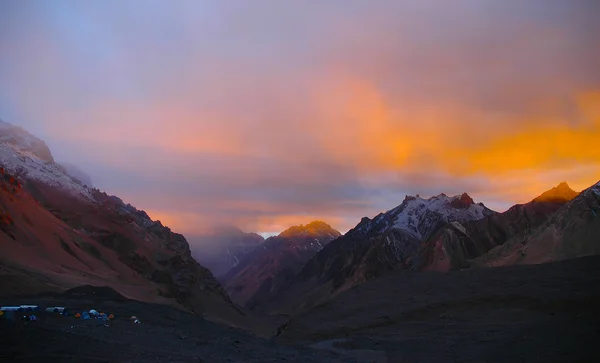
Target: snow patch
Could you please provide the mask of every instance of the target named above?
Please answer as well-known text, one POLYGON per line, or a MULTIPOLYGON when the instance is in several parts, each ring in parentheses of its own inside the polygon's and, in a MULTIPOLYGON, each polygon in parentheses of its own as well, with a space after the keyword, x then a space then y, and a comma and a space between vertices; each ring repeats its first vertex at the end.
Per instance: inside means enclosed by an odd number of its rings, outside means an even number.
POLYGON ((0 164, 10 173, 22 179, 33 179, 49 186, 64 190, 75 196, 78 196, 90 201, 95 201, 89 188, 83 186, 81 183, 67 175, 56 163, 43 160, 31 152, 16 145, 4 141, 0 141, 0 164))
POLYGON ((595 194, 600 195, 600 182, 597 183, 591 187, 591 189, 595 194))
POLYGON ((467 235, 468 235, 468 233, 465 227, 461 225, 458 221, 454 221, 450 223, 453 225, 451 226, 453 226, 464 234, 467 235))
POLYGON ((484 206, 477 204, 472 204, 467 208, 456 208, 451 205, 452 202, 460 198, 460 196, 449 197, 442 194, 428 199, 417 197, 408 199, 399 207, 392 210, 393 212, 397 213, 394 220, 393 228, 403 230, 420 239, 426 238, 441 222, 446 223, 457 221, 463 221, 476 220, 484 218, 486 209, 484 206))

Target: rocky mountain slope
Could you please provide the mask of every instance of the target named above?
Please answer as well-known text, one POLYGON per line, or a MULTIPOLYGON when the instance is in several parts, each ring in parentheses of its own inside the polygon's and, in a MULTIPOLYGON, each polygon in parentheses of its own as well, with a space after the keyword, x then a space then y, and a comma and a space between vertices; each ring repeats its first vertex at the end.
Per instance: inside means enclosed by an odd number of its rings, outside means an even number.
MULTIPOLYGON (((243 326, 246 316, 232 303, 224 290, 210 272, 193 259, 186 239, 148 216, 144 211, 139 210, 115 197, 85 186, 78 180, 67 175, 46 150, 29 150, 25 148, 32 136, 20 131, 0 138, 0 212, 2 219, 0 232, 0 293, 6 295, 65 289, 85 284, 110 286, 124 295, 138 300, 175 305, 216 320, 243 326)), ((41 145, 34 141, 33 146, 41 145)))
POLYGON ((265 297, 290 281, 300 270, 307 261, 333 240, 341 236, 339 232, 324 222, 315 221, 305 225, 293 226, 278 235, 267 239, 264 244, 250 253, 224 277, 225 288, 235 302, 242 304, 246 304, 250 307, 260 304, 265 297))
POLYGON ((474 203, 466 194, 449 198, 443 194, 426 200, 416 197, 409 197, 398 207, 371 219, 365 218, 356 227, 341 238, 330 244, 310 260, 292 282, 271 294, 271 299, 262 304, 262 311, 287 314, 321 304, 340 292, 396 270, 427 270, 448 271, 480 266, 490 266, 548 262, 600 253, 598 224, 600 220, 594 217, 599 209, 595 186, 579 194, 562 182, 557 187, 545 192, 528 203, 513 206, 504 213, 495 213, 480 205, 474 203))
POLYGON ((483 255, 492 249, 503 244, 512 239, 519 239, 526 238, 533 230, 546 222, 560 208, 578 195, 564 182, 545 192, 528 203, 515 205, 503 213, 489 215, 480 220, 450 223, 420 247, 419 253, 415 259, 415 267, 419 269, 445 271, 466 268, 470 266, 469 260, 483 255))
POLYGON ((544 222, 525 235, 513 237, 504 244, 493 249, 484 255, 471 262, 474 266, 496 266, 520 264, 537 264, 563 260, 583 256, 600 254, 600 181, 582 192, 573 199, 562 206, 544 222))
POLYGON ((219 227, 204 235, 188 237, 194 258, 207 268, 219 279, 220 279, 232 269, 237 266, 246 255, 265 242, 263 237, 255 233, 246 233, 235 227, 219 227))
POLYGON ((467 193, 451 197, 442 194, 426 199, 416 196, 407 196, 401 205, 371 219, 364 217, 358 225, 343 236, 328 245, 311 259, 306 264, 292 282, 271 294, 268 303, 264 303, 261 309, 281 311, 286 311, 286 301, 298 308, 313 306, 344 290, 398 269, 409 269, 413 267, 414 259, 422 242, 448 223, 478 220, 496 213, 479 203, 475 203, 467 193))

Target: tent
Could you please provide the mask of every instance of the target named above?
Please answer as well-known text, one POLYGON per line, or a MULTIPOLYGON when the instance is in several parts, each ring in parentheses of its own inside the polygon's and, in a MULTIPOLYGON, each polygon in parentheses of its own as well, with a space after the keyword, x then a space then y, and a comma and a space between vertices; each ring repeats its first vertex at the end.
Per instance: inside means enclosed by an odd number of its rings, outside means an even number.
POLYGON ((84 312, 83 313, 81 316, 82 319, 86 320, 90 320, 91 318, 89 314, 90 313, 84 312))
POLYGON ((108 317, 108 319, 112 319, 111 320, 115 318, 116 317, 112 314, 111 313, 108 317))
POLYGON ((81 314, 80 313, 76 313, 75 316, 75 318, 81 318, 81 314))

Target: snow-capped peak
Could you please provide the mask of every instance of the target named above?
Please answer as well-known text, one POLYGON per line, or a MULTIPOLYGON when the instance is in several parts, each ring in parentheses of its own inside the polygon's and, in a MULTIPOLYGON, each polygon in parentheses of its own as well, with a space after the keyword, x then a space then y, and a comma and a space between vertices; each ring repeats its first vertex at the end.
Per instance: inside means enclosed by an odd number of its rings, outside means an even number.
POLYGON ((456 221, 460 222, 465 221, 482 219, 487 215, 495 213, 482 204, 476 204, 467 193, 450 197, 442 193, 436 196, 426 199, 416 196, 406 196, 401 205, 377 216, 373 220, 363 219, 356 229, 359 234, 366 235, 372 233, 382 233, 389 230, 402 230, 421 240, 427 239, 437 228, 444 224, 456 221))
POLYGON ((25 129, 5 122, 0 119, 0 142, 5 142, 28 151, 43 160, 49 162, 54 162, 54 159, 49 148, 44 141, 29 133, 25 129))
POLYGON ((466 193, 460 196, 449 197, 443 194, 427 199, 416 197, 407 199, 397 208, 391 211, 394 215, 393 224, 393 228, 405 230, 420 239, 426 238, 440 223, 448 223, 454 221, 462 221, 482 219, 486 215, 488 210, 485 206, 479 204, 475 204, 466 193))
POLYGON ((50 186, 64 190, 76 196, 79 196, 91 201, 94 201, 91 190, 83 185, 80 181, 68 175, 65 169, 55 162, 45 142, 28 133, 23 129, 0 121, 0 167, 4 168, 10 173, 23 180, 32 179, 43 183, 50 186))

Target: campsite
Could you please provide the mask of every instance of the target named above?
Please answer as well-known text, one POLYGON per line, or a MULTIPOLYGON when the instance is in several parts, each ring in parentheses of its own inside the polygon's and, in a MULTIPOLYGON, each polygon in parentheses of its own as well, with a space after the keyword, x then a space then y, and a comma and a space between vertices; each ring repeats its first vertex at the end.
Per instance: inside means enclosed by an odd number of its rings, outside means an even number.
POLYGON ((270 362, 299 359, 304 362, 348 362, 335 353, 317 351, 307 348, 276 344, 270 339, 257 337, 243 331, 209 322, 196 315, 172 307, 126 299, 111 289, 88 287, 73 289, 61 294, 43 294, 1 299, 0 306, 20 305, 25 302, 41 306, 35 313, 39 319, 34 322, 15 320, 14 324, 0 317, 1 362, 61 362, 66 361, 75 363, 94 362, 166 362, 196 363, 201 362, 270 362), (62 306, 73 312, 95 310, 114 314, 115 318, 106 323, 96 319, 86 320, 69 315, 65 316, 56 311, 48 312, 40 308, 62 306), (139 325, 130 319, 134 315, 140 320, 139 325))

